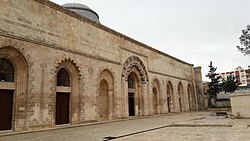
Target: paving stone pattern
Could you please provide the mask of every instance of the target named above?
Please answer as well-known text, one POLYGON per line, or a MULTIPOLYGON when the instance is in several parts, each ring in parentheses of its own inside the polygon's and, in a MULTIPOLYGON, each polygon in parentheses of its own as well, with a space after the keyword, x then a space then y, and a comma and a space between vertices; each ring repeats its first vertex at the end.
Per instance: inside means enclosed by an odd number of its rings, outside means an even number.
POLYGON ((13 135, 8 135, 8 132, 2 133, 0 131, 0 141, 106 141, 110 140, 119 141, 187 141, 250 141, 250 128, 248 127, 250 124, 250 119, 234 119, 226 118, 223 116, 214 116, 214 112, 194 112, 192 113, 185 113, 170 115, 166 115, 156 116, 145 118, 132 118, 128 120, 124 120, 108 122, 100 124, 87 124, 72 128, 68 128, 71 126, 66 126, 60 129, 37 132, 25 133, 16 133, 13 135))

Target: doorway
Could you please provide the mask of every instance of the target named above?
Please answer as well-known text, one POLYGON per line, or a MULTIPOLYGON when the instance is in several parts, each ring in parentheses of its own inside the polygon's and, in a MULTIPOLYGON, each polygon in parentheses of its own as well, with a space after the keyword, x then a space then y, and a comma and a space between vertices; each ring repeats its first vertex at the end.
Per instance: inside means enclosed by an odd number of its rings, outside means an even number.
POLYGON ((100 83, 100 88, 99 99, 98 103, 99 105, 98 109, 99 115, 100 120, 108 120, 109 116, 109 99, 108 94, 109 88, 108 83, 104 78, 100 83))
POLYGON ((65 93, 57 92, 56 95, 56 125, 64 124, 68 124, 69 122, 69 105, 70 97, 70 93, 65 93))
POLYGON ((158 114, 158 108, 157 105, 158 107, 157 102, 157 89, 155 88, 153 88, 153 102, 154 114, 158 114))
POLYGON ((13 91, 9 90, 0 90, 0 130, 11 130, 12 128, 12 119, 13 103, 13 91))
POLYGON ((182 112, 182 105, 181 98, 179 98, 179 104, 180 112, 182 112))
POLYGON ((135 116, 135 112, 134 101, 134 93, 128 93, 128 100, 129 104, 128 102, 129 108, 129 116, 135 116))
POLYGON ((170 113, 171 111, 171 101, 170 97, 167 97, 168 112, 170 113))

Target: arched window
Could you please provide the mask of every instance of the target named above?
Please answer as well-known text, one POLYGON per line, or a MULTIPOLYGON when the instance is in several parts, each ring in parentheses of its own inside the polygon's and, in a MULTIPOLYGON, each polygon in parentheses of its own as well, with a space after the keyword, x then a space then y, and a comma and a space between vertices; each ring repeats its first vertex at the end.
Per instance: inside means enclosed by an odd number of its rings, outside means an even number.
POLYGON ((128 88, 135 89, 135 82, 134 78, 130 75, 128 77, 128 88))
POLYGON ((60 69, 57 75, 57 86, 68 86, 69 88, 70 84, 70 81, 68 73, 65 69, 61 68, 63 69, 60 69))
POLYGON ((14 82, 14 70, 12 64, 7 60, 3 58, 1 58, 0 61, 0 81, 7 82, 14 82))

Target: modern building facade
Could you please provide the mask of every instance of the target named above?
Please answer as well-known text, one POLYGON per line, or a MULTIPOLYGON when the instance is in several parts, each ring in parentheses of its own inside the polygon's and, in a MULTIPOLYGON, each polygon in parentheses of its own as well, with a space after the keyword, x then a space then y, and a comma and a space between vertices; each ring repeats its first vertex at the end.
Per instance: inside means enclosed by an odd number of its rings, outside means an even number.
POLYGON ((233 71, 232 71, 220 73, 219 74, 222 78, 227 79, 227 76, 231 74, 235 77, 237 81, 240 85, 241 86, 250 86, 250 66, 248 66, 248 69, 244 69, 240 66, 239 66, 233 71))
POLYGON ((20 131, 44 128, 55 128, 59 125, 64 125, 68 126, 90 122, 97 122, 134 116, 148 116, 158 114, 184 112, 199 110, 203 107, 201 102, 203 94, 200 68, 194 68, 192 64, 187 63, 135 40, 111 29, 101 24, 98 19, 98 15, 86 6, 80 4, 76 5, 70 4, 60 6, 52 2, 45 0, 27 0, 23 1, 13 0, 2 0, 0 3, 0 79, 0 130, 20 131))

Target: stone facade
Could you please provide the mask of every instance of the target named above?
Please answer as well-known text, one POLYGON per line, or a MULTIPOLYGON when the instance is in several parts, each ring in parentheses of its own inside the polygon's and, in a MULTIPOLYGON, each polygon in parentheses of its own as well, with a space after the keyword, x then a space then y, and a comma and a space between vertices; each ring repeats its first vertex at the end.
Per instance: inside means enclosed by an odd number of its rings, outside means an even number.
POLYGON ((200 109, 197 103, 196 87, 201 87, 196 83, 195 79, 201 80, 200 76, 194 77, 195 72, 192 65, 150 47, 100 24, 93 22, 70 11, 64 9, 60 6, 45 0, 28 0, 24 1, 10 0, 1 0, 0 5, 0 59, 5 59, 10 62, 14 69, 14 81, 10 82, 0 81, 0 91, 5 90, 13 92, 12 114, 10 130, 18 131, 23 130, 31 130, 39 128, 55 127, 59 124, 66 124, 71 125, 89 122, 126 118, 130 116, 145 116, 157 114, 193 111, 200 109), (58 119, 59 115, 65 118, 58 119), (64 107, 63 111, 58 110, 64 107), (61 100, 65 103, 60 104, 61 100))

